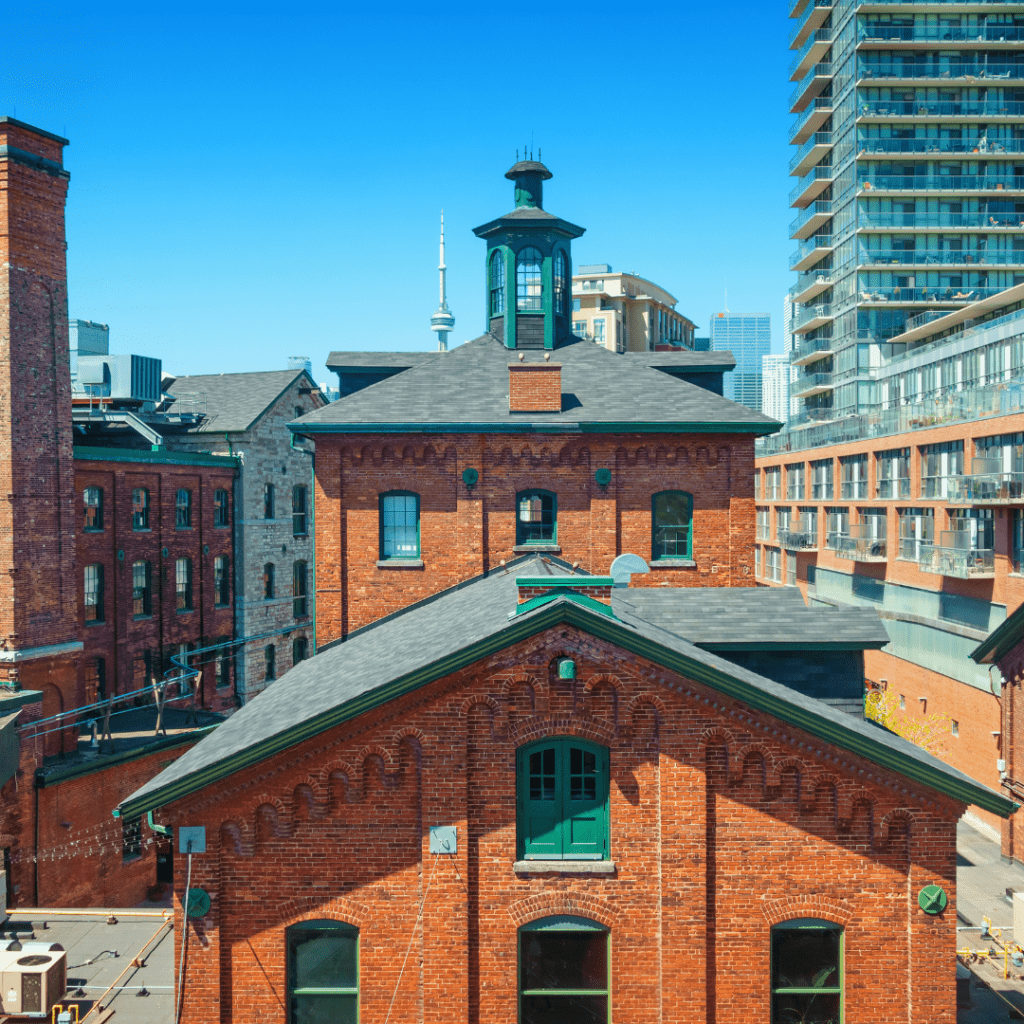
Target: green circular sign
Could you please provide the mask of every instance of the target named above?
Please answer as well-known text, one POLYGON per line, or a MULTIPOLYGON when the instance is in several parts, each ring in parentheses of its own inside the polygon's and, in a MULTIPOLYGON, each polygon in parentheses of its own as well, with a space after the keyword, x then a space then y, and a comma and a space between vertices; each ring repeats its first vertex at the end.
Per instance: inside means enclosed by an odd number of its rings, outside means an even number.
POLYGON ((919 893, 918 902, 921 909, 926 913, 933 915, 941 913, 947 906, 948 898, 944 889, 940 885, 932 884, 924 887, 919 893))
POLYGON ((186 913, 189 918, 198 918, 206 916, 210 909, 211 903, 209 894, 203 888, 189 888, 186 900, 186 913))
POLYGON ((472 488, 478 482, 479 474, 475 468, 469 467, 462 472, 462 478, 467 487, 472 488))
POLYGON ((595 473, 595 481, 601 488, 606 487, 610 484, 612 476, 610 468, 598 468, 595 473))

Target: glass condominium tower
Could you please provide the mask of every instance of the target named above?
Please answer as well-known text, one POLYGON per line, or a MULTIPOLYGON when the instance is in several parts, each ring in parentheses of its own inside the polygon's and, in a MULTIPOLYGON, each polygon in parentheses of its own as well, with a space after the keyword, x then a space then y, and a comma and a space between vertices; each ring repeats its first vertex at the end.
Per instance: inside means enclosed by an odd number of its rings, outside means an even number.
POLYGON ((906 329, 1024 281, 1024 3, 977 0, 792 0, 791 112, 796 115, 789 138, 795 149, 789 168, 796 181, 789 200, 797 212, 789 231, 797 246, 789 265, 799 275, 789 294, 796 305, 794 362, 800 369, 790 392, 800 405, 794 424, 842 417, 877 405, 874 378, 880 368, 906 352, 898 338, 906 329))
POLYGON ((756 411, 762 411, 762 357, 770 353, 771 341, 770 313, 738 314, 726 312, 710 317, 710 346, 712 351, 731 351, 736 361, 736 368, 730 373, 726 374, 724 384, 725 397, 756 411))

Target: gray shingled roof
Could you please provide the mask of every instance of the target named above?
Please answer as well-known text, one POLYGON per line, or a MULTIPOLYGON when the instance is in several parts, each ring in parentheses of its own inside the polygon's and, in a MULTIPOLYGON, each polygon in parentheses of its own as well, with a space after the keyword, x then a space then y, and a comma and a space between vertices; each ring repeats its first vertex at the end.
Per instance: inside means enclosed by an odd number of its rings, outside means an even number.
MULTIPOLYGON (((508 408, 509 366, 519 355, 488 333, 305 416, 292 425, 299 433, 379 431, 395 432, 460 430, 503 431, 574 431, 747 432, 759 435, 778 431, 780 423, 689 382, 682 381, 581 339, 571 338, 551 353, 551 360, 562 365, 563 411, 554 413, 511 413, 508 408)), ((541 351, 524 353, 530 362, 543 360, 541 351)))
MULTIPOLYGON (((203 394, 206 398, 206 415, 194 432, 210 432, 221 433, 247 430, 280 396, 304 370, 287 369, 279 371, 250 372, 176 377, 173 385, 167 390, 170 395, 203 394)), ((172 413, 176 411, 177 401, 167 410, 172 413)), ((187 405, 187 411, 191 411, 192 405, 187 405)))
POLYGON ((683 349, 677 352, 627 352, 622 354, 623 358, 640 361, 647 366, 664 370, 677 369, 688 372, 700 372, 706 370, 727 368, 731 370, 737 363, 732 353, 728 351, 694 351, 683 349))
POLYGON ((437 350, 431 351, 391 351, 385 352, 363 351, 333 351, 327 356, 326 367, 332 371, 343 369, 361 369, 372 370, 376 368, 387 369, 406 369, 442 355, 437 350))
POLYGON ((616 602, 615 617, 582 608, 564 595, 525 614, 511 615, 517 607, 517 576, 568 576, 568 568, 550 559, 528 558, 487 576, 472 580, 368 626, 290 670, 286 682, 270 687, 122 803, 119 811, 128 817, 162 806, 401 694, 457 669, 467 657, 474 660, 547 626, 552 617, 569 617, 584 630, 613 632, 612 642, 650 657, 792 723, 845 748, 941 790, 1007 814, 1010 802, 909 742, 732 663, 639 616, 628 602, 616 602))
POLYGON ((851 649, 880 648, 891 642, 886 630, 874 609, 867 607, 822 608, 806 606, 799 590, 787 587, 647 588, 616 589, 613 595, 613 608, 629 612, 646 621, 684 637, 698 646, 717 650, 742 648, 815 649, 851 649))

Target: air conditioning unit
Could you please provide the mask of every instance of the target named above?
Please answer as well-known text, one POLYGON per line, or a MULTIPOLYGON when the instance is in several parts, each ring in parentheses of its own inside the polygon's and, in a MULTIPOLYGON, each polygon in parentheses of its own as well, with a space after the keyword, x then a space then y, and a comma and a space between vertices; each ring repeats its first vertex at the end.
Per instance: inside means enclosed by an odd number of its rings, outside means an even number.
POLYGON ((52 1007, 63 999, 66 989, 66 951, 51 948, 56 944, 30 942, 23 945, 52 947, 46 950, 26 949, 0 952, 0 1012, 13 1016, 50 1019, 52 1007))

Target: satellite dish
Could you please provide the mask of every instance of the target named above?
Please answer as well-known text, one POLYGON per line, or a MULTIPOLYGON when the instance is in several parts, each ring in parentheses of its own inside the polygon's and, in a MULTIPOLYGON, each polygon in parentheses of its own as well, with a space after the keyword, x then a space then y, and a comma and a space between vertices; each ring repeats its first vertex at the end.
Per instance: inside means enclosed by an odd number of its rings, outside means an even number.
POLYGON ((649 573, 650 569, 645 560, 636 554, 624 553, 615 558, 611 564, 609 575, 614 579, 616 587, 628 587, 632 573, 649 573))

